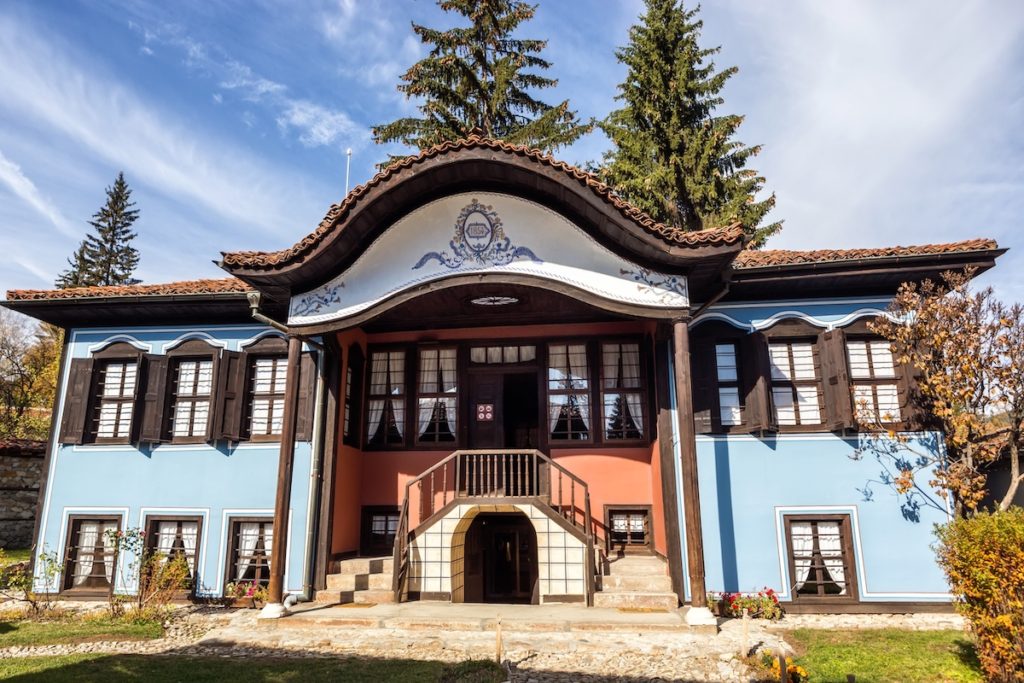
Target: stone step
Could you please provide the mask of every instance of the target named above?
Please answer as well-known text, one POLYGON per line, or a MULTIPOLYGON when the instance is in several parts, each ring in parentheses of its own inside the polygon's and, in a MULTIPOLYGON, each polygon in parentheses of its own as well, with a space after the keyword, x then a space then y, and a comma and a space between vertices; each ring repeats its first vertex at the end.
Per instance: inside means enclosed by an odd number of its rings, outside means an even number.
POLYGON ((388 590, 392 588, 393 576, 391 572, 375 574, 329 574, 326 578, 327 588, 333 590, 347 591, 374 590, 388 590))
POLYGON ((314 601, 319 604, 382 604, 395 602, 393 590, 368 590, 346 591, 327 589, 316 592, 314 601))
POLYGON ((647 557, 643 558, 620 558, 609 563, 609 574, 615 576, 638 576, 667 575, 667 564, 659 558, 653 557, 647 557))
POLYGON ((350 558, 339 562, 338 574, 372 574, 391 573, 393 570, 393 557, 379 557, 377 558, 350 558))
MULTIPOLYGON (((642 574, 636 575, 619 574, 601 577, 602 592, 641 592, 662 593, 671 592, 672 588, 671 579, 668 575, 648 575, 642 574)), ((330 582, 330 576, 327 581, 330 582)))
POLYGON ((594 607, 621 608, 643 610, 675 610, 678 606, 678 597, 673 593, 631 592, 596 592, 594 596, 594 607))

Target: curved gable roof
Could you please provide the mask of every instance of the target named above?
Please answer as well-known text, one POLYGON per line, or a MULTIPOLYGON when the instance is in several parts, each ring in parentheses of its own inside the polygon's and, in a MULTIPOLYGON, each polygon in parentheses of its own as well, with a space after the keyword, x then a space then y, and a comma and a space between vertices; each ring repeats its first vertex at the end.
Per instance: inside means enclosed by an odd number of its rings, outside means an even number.
POLYGON ((220 265, 227 271, 262 288, 285 288, 291 290, 320 283, 352 262, 352 257, 405 213, 439 196, 465 190, 489 190, 524 196, 562 213, 614 250, 625 251, 636 261, 687 268, 709 257, 720 265, 729 260, 744 245, 744 233, 740 224, 698 232, 683 231, 658 222, 638 208, 625 201, 592 174, 534 149, 474 135, 462 140, 443 143, 389 165, 365 184, 357 187, 339 204, 333 205, 316 229, 290 248, 271 252, 243 251, 223 253, 220 265))

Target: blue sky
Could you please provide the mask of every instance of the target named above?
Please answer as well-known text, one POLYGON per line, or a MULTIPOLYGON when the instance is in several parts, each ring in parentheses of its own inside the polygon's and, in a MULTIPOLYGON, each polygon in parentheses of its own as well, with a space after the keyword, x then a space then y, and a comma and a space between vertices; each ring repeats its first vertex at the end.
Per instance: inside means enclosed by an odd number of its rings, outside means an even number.
MULTIPOLYGON (((346 148, 353 149, 352 185, 364 182, 390 150, 372 144, 369 127, 415 111, 395 90, 399 75, 425 52, 410 30, 411 20, 440 27, 452 22, 429 0, 312 0, 308 2, 7 1, 0 4, 0 252, 0 289, 49 287, 75 248, 118 170, 124 170, 139 208, 140 277, 148 282, 221 275, 212 263, 221 250, 281 248, 306 235, 344 194, 346 148)), ((787 221, 769 248, 863 247, 993 237, 1012 250, 984 280, 1007 299, 1024 301, 1024 241, 1018 228, 1024 207, 1024 4, 1011 0, 986 2, 851 0, 829 1, 714 0, 704 4, 705 44, 723 46, 717 63, 741 67, 725 92, 726 110, 747 115, 739 139, 765 146, 755 163, 779 201, 774 215, 787 221)), ((613 56, 642 7, 639 0, 543 0, 523 35, 547 38, 557 89, 543 94, 549 103, 568 98, 583 118, 607 115, 624 71, 613 56)), ((595 133, 557 155, 577 163, 599 159, 608 142, 595 133)))

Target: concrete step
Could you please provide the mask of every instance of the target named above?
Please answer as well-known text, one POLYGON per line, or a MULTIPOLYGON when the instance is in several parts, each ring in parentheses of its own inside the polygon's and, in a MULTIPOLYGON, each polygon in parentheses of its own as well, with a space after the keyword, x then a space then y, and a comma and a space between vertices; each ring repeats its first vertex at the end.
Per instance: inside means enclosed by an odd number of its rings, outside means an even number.
POLYGON ((377 558, 353 558, 340 561, 339 568, 337 573, 344 574, 372 574, 391 573, 393 570, 393 557, 379 557, 377 558))
POLYGON ((667 564, 659 558, 655 557, 626 557, 614 560, 609 563, 609 574, 613 576, 640 576, 667 575, 667 564))
POLYGON ((643 610, 675 610, 678 606, 678 598, 674 593, 634 592, 596 592, 594 596, 594 607, 621 608, 643 610))
POLYGON ((327 589, 316 591, 315 602, 319 604, 382 604, 395 602, 393 590, 369 590, 347 591, 327 589))
POLYGON ((375 574, 330 574, 326 577, 328 589, 341 591, 380 590, 388 590, 392 588, 393 576, 391 572, 375 574))
MULTIPOLYGON (((666 593, 672 590, 671 578, 667 575, 650 575, 640 574, 638 575, 613 575, 601 577, 602 591, 607 592, 637 592, 666 593)), ((330 582, 330 576, 327 581, 330 582)))

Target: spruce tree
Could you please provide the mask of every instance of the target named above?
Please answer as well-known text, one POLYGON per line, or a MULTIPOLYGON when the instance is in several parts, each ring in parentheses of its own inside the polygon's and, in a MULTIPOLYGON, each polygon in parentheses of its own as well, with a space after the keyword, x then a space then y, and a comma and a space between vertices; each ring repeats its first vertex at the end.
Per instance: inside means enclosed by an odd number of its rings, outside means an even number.
POLYGON ((122 285, 139 283, 132 275, 139 262, 139 252, 131 244, 137 234, 131 229, 140 214, 131 198, 131 190, 124 178, 124 173, 120 172, 112 186, 106 188, 107 201, 93 216, 89 223, 94 232, 88 234, 68 263, 70 268, 62 273, 55 284, 61 288, 100 285, 122 285))
POLYGON ((629 31, 629 44, 615 54, 628 69, 626 79, 620 84, 617 99, 624 105, 601 123, 615 148, 606 154, 599 173, 623 197, 663 223, 689 231, 720 227, 740 220, 748 234, 750 247, 759 247, 782 227, 781 221, 762 224, 775 203, 774 195, 757 202, 755 196, 764 186, 764 178, 746 165, 760 152, 760 146, 747 146, 733 138, 744 117, 716 112, 724 102, 720 90, 739 69, 731 67, 718 71, 711 59, 721 48, 702 49, 699 42, 703 22, 696 18, 700 7, 688 11, 679 0, 645 0, 646 12, 629 31))
POLYGON ((536 99, 529 91, 554 87, 558 82, 539 74, 552 65, 537 55, 545 48, 547 41, 512 37, 519 25, 533 17, 536 8, 518 0, 439 0, 439 7, 468 19, 470 26, 439 30, 413 23, 413 29, 423 43, 432 46, 429 55, 412 66, 402 77, 398 90, 410 98, 423 99, 419 109, 422 116, 402 118, 373 128, 374 140, 380 144, 397 142, 423 149, 442 142, 466 137, 475 132, 489 137, 550 151, 571 143, 592 128, 580 122, 567 100, 553 106, 536 99))

